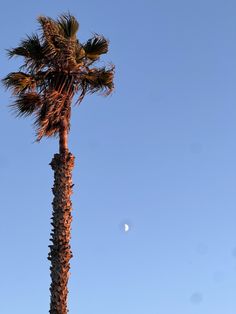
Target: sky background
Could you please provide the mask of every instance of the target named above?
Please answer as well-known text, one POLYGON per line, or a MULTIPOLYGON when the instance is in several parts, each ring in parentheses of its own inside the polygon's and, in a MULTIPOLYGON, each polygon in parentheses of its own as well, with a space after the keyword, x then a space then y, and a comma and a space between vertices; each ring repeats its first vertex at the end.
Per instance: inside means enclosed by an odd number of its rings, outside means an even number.
MULTIPOLYGON (((40 14, 56 18, 61 13, 69 11, 77 17, 80 23, 79 38, 83 43, 95 32, 110 38, 110 52, 103 60, 116 64, 115 91, 111 97, 88 96, 78 108, 74 106, 69 147, 77 159, 73 175, 74 180, 72 240, 73 258, 71 262, 69 305, 71 314, 233 314, 236 310, 236 49, 236 2, 232 0, 194 0, 78 1, 25 1, 8 0, 2 3, 0 25, 2 29, 0 47, 1 77, 17 69, 22 60, 7 60, 5 49, 15 47, 24 36, 38 30, 37 18, 40 14), (122 223, 130 223, 130 232, 124 233, 122 223)), ((8 107, 12 100, 10 93, 1 88, 0 132, 1 136, 0 171, 0 198, 1 208, 0 231, 1 254, 0 263, 0 309, 3 314, 41 314, 49 311, 49 262, 47 258, 49 242, 53 176, 49 163, 58 149, 57 139, 48 139, 36 145, 31 119, 15 119, 8 107)))

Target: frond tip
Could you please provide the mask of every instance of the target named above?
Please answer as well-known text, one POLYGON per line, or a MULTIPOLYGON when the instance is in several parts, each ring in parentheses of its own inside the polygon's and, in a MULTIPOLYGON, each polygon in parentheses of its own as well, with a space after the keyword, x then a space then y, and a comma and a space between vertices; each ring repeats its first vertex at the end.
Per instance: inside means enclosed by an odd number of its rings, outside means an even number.
POLYGON ((87 80, 89 85, 90 85, 91 92, 105 91, 104 95, 106 96, 110 94, 113 91, 114 87, 113 79, 114 77, 114 66, 113 66, 109 69, 104 68, 96 69, 92 69, 86 77, 87 80))
POLYGON ((10 72, 2 81, 3 83, 7 89, 11 89, 13 94, 16 95, 21 93, 27 90, 31 90, 35 89, 36 85, 35 79, 30 75, 22 72, 10 72))
POLYGON ((100 56, 101 54, 105 54, 109 51, 108 50, 109 41, 102 36, 100 35, 95 34, 94 37, 93 37, 87 41, 87 43, 83 45, 83 47, 85 51, 87 57, 92 60, 97 60, 100 56))
POLYGON ((36 111, 40 109, 42 105, 41 97, 35 92, 28 92, 30 93, 26 93, 19 95, 15 102, 11 105, 12 108, 16 115, 17 116, 28 116, 32 114, 36 111))
POLYGON ((114 72, 115 68, 113 64, 109 69, 105 68, 106 67, 100 68, 94 68, 90 70, 87 74, 83 75, 80 85, 81 94, 80 94, 79 98, 76 103, 81 103, 81 102, 86 94, 89 93, 103 92, 102 96, 107 96, 111 94, 113 92, 114 88, 114 72))
POLYGON ((75 17, 69 13, 67 14, 63 14, 58 18, 57 22, 59 27, 62 34, 65 38, 75 38, 77 32, 79 28, 79 24, 75 17))
POLYGON ((38 53, 42 53, 42 48, 40 42, 40 40, 37 34, 32 34, 34 35, 29 36, 24 40, 22 40, 19 47, 13 49, 9 49, 8 51, 8 55, 10 58, 14 56, 32 57, 37 57, 35 56, 40 54, 38 53))

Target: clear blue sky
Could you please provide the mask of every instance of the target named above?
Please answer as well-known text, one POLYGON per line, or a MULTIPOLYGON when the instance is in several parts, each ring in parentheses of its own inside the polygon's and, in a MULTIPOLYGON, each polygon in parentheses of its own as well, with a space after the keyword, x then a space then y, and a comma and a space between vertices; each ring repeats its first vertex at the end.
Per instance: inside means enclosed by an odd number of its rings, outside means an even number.
MULTIPOLYGON (((89 96, 73 112, 70 147, 76 158, 76 166, 73 173, 74 180, 72 245, 74 256, 71 262, 71 272, 69 305, 71 314, 234 314, 236 310, 236 58, 236 2, 232 0, 194 0, 78 1, 18 1, 14 0, 2 2, 0 56, 2 77, 20 65, 20 60, 7 60, 5 49, 16 46, 22 38, 38 29, 36 18, 41 14, 53 17, 68 10, 77 17, 81 25, 79 35, 82 43, 95 32, 104 34, 111 42, 109 55, 103 59, 116 65, 116 92, 110 97, 89 96), (126 221, 132 228, 125 234, 121 226, 126 221)), ((14 119, 7 106, 11 101, 10 93, 1 88, 1 112, 0 117, 1 147, 0 162, 1 210, 0 229, 1 247, 0 270, 0 311, 4 314, 47 314, 49 307, 49 263, 47 259, 49 241, 53 175, 49 163, 58 146, 56 139, 44 140, 39 144, 34 144, 34 133, 31 119, 14 119)))

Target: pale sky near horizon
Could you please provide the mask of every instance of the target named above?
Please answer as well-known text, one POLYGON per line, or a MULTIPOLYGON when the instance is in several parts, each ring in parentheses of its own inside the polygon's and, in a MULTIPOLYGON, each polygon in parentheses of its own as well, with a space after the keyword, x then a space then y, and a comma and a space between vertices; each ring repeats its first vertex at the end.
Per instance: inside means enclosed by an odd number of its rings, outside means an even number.
MULTIPOLYGON (((110 52, 103 60, 116 65, 116 91, 107 99, 96 95, 88 96, 79 107, 73 108, 70 148, 76 159, 74 178, 72 241, 73 257, 71 264, 69 304, 70 314, 232 314, 236 311, 236 58, 236 2, 232 0, 164 0, 110 1, 106 0, 96 1, 12 1, 2 2, 2 16, 0 22, 2 33, 0 47, 1 77, 12 71, 17 71, 21 60, 8 60, 5 49, 16 46, 23 37, 38 30, 37 15, 47 15, 55 18, 61 13, 69 11, 80 21, 79 39, 84 42, 95 32, 110 38, 110 52), (126 234, 122 227, 127 222, 131 227, 126 234)), ((59 147, 55 139, 44 140, 36 145, 31 119, 15 119, 8 107, 13 98, 1 87, 1 111, 0 198, 1 210, 0 231, 1 247, 0 270, 0 313, 5 314, 41 314, 49 311, 49 263, 47 259, 49 241, 53 175, 49 162, 59 147)))

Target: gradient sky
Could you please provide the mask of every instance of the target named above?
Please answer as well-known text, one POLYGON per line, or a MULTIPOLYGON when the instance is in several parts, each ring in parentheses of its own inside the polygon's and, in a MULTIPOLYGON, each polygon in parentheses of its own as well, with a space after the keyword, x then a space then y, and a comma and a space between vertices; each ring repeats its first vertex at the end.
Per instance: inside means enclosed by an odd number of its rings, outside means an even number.
MULTIPOLYGON (((80 23, 79 39, 84 43, 94 32, 103 34, 110 39, 110 53, 102 60, 116 64, 116 90, 111 97, 88 96, 78 108, 74 107, 69 145, 76 158, 76 166, 73 173, 74 180, 72 242, 73 254, 70 285, 69 306, 71 314, 232 314, 236 311, 236 58, 236 2, 232 0, 194 0, 79 1, 11 0, 2 2, 0 25, 2 29, 0 47, 1 77, 17 69, 21 60, 7 60, 5 49, 16 46, 23 37, 39 29, 35 18, 41 14, 53 17, 68 10, 77 17, 80 23), (127 221, 131 230, 126 234, 121 227, 127 221)), ((59 147, 55 139, 44 140, 39 144, 35 144, 31 119, 15 119, 7 107, 12 100, 10 93, 1 88, 1 112, 0 116, 1 148, 0 160, 1 210, 0 230, 1 246, 0 273, 0 311, 4 314, 47 314, 49 307, 49 263, 47 259, 49 241, 53 175, 49 163, 59 147)))

